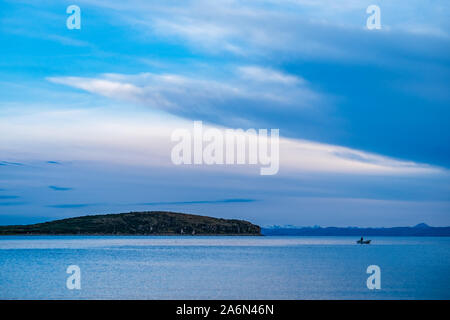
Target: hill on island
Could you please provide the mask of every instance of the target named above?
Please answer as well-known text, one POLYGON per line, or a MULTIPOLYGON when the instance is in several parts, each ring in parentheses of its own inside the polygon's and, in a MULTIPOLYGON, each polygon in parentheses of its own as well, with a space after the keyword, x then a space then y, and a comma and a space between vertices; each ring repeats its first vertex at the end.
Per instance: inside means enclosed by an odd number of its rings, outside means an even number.
POLYGON ((27 225, 22 225, 0 226, 0 235, 83 235, 260 235, 260 227, 244 220, 226 219, 222 219, 204 216, 172 212, 152 211, 150 212, 133 212, 116 214, 94 215, 90 215, 58 220, 42 223, 27 225))

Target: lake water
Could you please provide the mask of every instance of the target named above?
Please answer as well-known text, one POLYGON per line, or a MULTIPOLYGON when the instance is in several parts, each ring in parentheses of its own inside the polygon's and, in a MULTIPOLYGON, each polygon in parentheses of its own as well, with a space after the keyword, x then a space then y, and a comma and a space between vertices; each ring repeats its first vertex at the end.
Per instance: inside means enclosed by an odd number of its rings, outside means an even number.
POLYGON ((0 299, 450 299, 450 238, 372 237, 372 244, 362 246, 355 243, 354 237, 158 237, 58 236, 0 236, 0 299), (66 288, 67 270, 68 265, 78 265, 81 270, 81 290, 70 290, 66 288), (366 283, 369 274, 365 272, 369 265, 378 265, 381 270, 381 290, 368 290, 366 283))

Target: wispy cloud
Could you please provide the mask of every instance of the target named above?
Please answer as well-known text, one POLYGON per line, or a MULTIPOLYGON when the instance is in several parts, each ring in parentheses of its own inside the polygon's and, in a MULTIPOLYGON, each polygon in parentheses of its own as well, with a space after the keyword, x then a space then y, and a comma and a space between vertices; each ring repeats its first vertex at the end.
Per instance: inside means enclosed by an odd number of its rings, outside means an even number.
POLYGON ((50 186, 49 187, 49 188, 55 191, 68 191, 74 189, 72 188, 66 187, 50 186))
POLYGON ((51 208, 66 209, 79 208, 83 208, 98 205, 96 204, 56 204, 54 205, 47 205, 47 207, 51 208))
POLYGON ((0 161, 0 165, 3 166, 22 166, 25 164, 17 162, 4 161, 0 161))
POLYGON ((213 53, 221 53, 225 52, 245 57, 270 56, 283 59, 287 56, 294 56, 312 59, 338 59, 377 62, 388 57, 384 49, 387 45, 393 48, 402 55, 412 51, 424 50, 433 55, 440 54, 433 49, 433 42, 427 42, 428 38, 448 39, 448 24, 444 12, 448 11, 450 5, 445 1, 441 1, 435 6, 422 6, 420 1, 410 1, 406 7, 401 2, 380 0, 377 4, 381 6, 383 15, 382 37, 365 29, 366 9, 373 2, 367 1, 311 1, 307 0, 265 1, 236 1, 220 0, 216 1, 198 0, 164 3, 148 1, 132 1, 125 4, 120 1, 104 1, 100 0, 90 4, 101 7, 108 13, 124 23, 138 29, 143 39, 159 37, 190 44, 194 48, 213 53), (428 44, 428 48, 418 46, 408 37, 420 37, 419 42, 428 44))
POLYGON ((185 76, 178 74, 165 74, 145 73, 134 75, 112 74, 105 74, 95 78, 71 77, 51 77, 47 79, 52 82, 66 85, 110 98, 136 103, 175 114, 190 119, 203 119, 222 124, 248 124, 248 118, 254 119, 254 123, 266 119, 268 114, 288 115, 292 120, 306 109, 314 109, 317 113, 326 100, 325 95, 312 89, 306 81, 298 76, 285 73, 281 71, 255 66, 242 66, 235 69, 228 80, 219 81, 213 78, 185 76))
POLYGON ((267 68, 256 66, 243 66, 238 68, 239 72, 241 73, 243 78, 252 81, 272 83, 279 83, 289 85, 305 84, 305 80, 297 76, 286 74, 279 71, 267 68))
MULTIPOLYGON (((0 200, 7 199, 16 199, 21 197, 14 195, 13 195, 0 195, 0 200)), ((1 188, 0 190, 1 192, 1 188)))
POLYGON ((25 205, 28 203, 26 202, 0 202, 0 206, 18 206, 25 205))
POLYGON ((184 201, 162 202, 153 202, 139 203, 136 205, 146 205, 150 206, 157 205, 179 205, 200 204, 216 204, 225 203, 223 204, 230 203, 240 203, 253 202, 258 200, 252 199, 223 199, 221 200, 206 200, 188 201, 184 201))

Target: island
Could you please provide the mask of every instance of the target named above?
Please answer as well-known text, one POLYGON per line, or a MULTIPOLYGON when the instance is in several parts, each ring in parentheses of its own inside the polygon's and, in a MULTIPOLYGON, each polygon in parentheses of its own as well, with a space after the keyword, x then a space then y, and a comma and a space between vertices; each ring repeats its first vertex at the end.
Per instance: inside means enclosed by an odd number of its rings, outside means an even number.
POLYGON ((247 221, 232 219, 223 219, 191 214, 160 211, 150 211, 148 212, 134 212, 114 214, 92 215, 56 220, 48 222, 26 225, 16 225, 0 226, 0 235, 246 235, 257 236, 261 235, 261 228, 247 221))

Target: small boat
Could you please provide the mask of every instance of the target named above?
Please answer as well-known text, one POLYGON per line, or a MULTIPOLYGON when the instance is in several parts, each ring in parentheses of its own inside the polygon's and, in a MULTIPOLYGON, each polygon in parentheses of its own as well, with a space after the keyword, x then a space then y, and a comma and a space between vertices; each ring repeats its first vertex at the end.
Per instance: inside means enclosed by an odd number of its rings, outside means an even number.
POLYGON ((371 242, 371 240, 363 240, 361 239, 357 241, 357 244, 370 244, 371 242))

